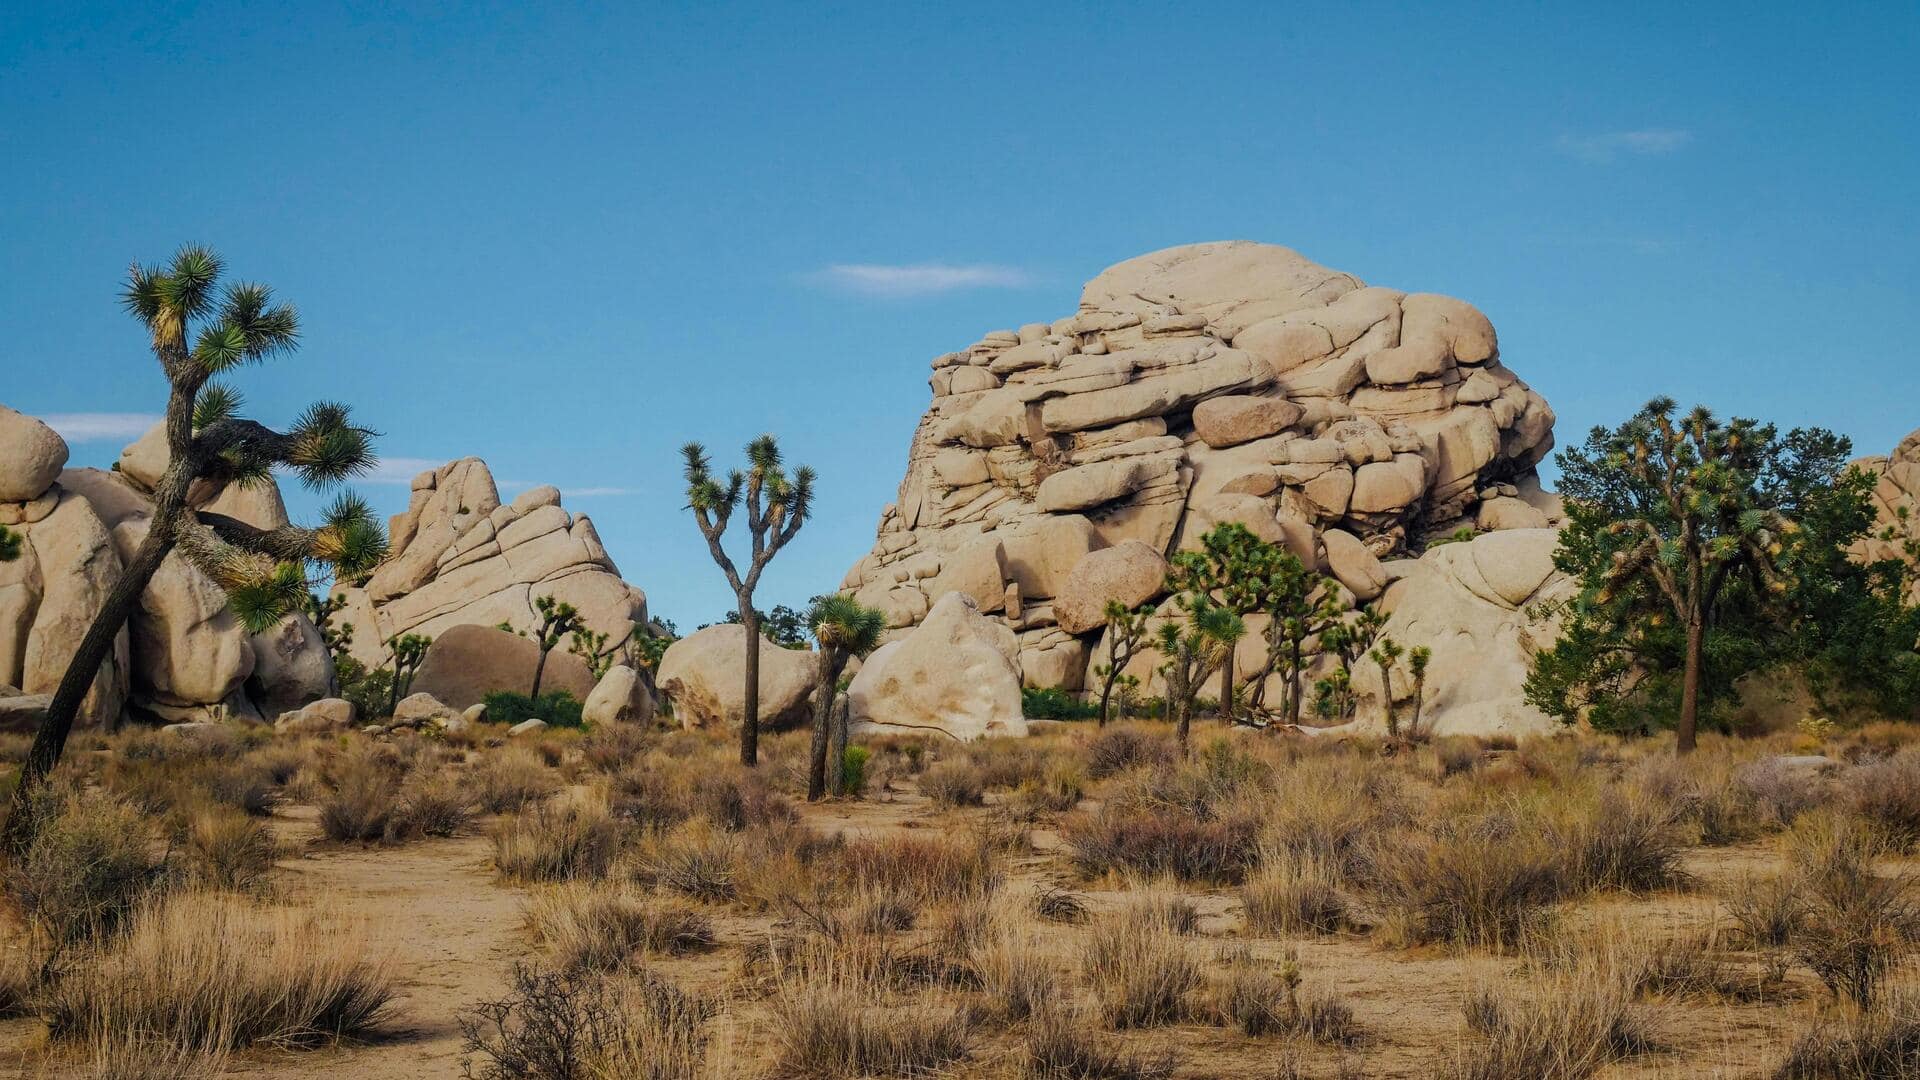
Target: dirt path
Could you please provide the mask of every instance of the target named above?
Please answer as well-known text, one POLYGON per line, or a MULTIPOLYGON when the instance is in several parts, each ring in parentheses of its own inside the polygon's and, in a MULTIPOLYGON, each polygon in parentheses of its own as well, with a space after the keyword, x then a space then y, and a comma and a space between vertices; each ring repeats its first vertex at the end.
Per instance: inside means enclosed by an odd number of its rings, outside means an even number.
POLYGON ((461 1041, 455 1015, 474 1002, 501 994, 511 962, 530 951, 522 919, 523 890, 497 885, 492 871, 490 845, 482 836, 425 841, 394 847, 360 849, 310 845, 316 832, 310 807, 291 808, 277 821, 290 853, 280 864, 283 894, 292 901, 319 901, 346 917, 364 919, 378 955, 391 965, 399 991, 383 1039, 321 1052, 243 1055, 230 1072, 237 1076, 386 1080, 458 1077, 461 1041))

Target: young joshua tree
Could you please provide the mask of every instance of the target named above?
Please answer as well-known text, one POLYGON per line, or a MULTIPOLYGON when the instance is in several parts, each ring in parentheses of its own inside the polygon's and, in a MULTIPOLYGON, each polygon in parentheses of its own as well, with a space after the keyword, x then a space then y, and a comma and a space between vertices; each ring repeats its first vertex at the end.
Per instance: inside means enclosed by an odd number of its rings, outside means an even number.
POLYGON ((1183 622, 1170 622, 1160 626, 1157 644, 1164 659, 1160 670, 1167 683, 1167 704, 1176 725, 1176 736, 1181 756, 1188 755, 1191 714, 1200 689, 1217 665, 1231 662, 1234 647, 1245 632, 1245 621, 1232 611, 1214 603, 1203 593, 1180 595, 1178 602, 1188 615, 1183 622))
POLYGON ((883 613, 860 605, 850 597, 837 594, 819 597, 808 616, 808 623, 821 649, 821 681, 816 693, 808 776, 808 799, 815 802, 827 793, 829 753, 837 762, 844 753, 847 732, 835 718, 835 705, 840 677, 850 659, 873 652, 886 628, 883 613))
POLYGON ((580 618, 577 610, 572 605, 550 596, 540 596, 533 601, 540 622, 532 638, 540 650, 529 694, 530 699, 537 702, 548 656, 561 640, 574 632, 580 625, 580 618))
POLYGON ((1368 654, 1381 670, 1383 704, 1385 724, 1390 738, 1399 738, 1400 729, 1391 675, 1406 649, 1391 638, 1383 638, 1368 654))
POLYGON ((745 704, 740 740, 740 760, 750 766, 757 764, 759 665, 762 633, 752 598, 765 567, 800 529, 810 513, 815 472, 807 466, 799 467, 790 478, 784 470, 777 441, 769 434, 757 438, 747 445, 748 471, 732 470, 724 485, 714 478, 707 453, 702 445, 692 441, 682 448, 690 509, 717 565, 722 569, 737 599, 737 610, 746 629, 745 704), (750 547, 747 573, 741 574, 721 543, 736 509, 745 508, 750 547))
MULTIPOLYGON (((1243 523, 1229 522, 1217 526, 1202 536, 1199 550, 1178 553, 1173 558, 1168 584, 1171 591, 1205 595, 1215 605, 1244 620, 1245 615, 1266 609, 1273 600, 1275 588, 1283 573, 1283 561, 1290 556, 1284 549, 1260 540, 1243 523)), ((1232 717, 1235 694, 1235 666, 1231 656, 1220 664, 1220 715, 1232 717)))
POLYGON ((1416 740, 1421 738, 1420 728, 1424 703, 1424 686, 1432 652, 1430 648, 1425 646, 1419 646, 1411 649, 1408 654, 1408 662, 1413 681, 1413 708, 1408 731, 1409 738, 1416 740))
POLYGON ((393 677, 390 684, 387 714, 392 716, 400 699, 407 691, 432 642, 431 637, 415 634, 403 634, 390 639, 387 643, 393 659, 393 677))
POLYGON ((1154 608, 1150 603, 1131 609, 1116 600, 1108 602, 1105 609, 1109 655, 1107 662, 1095 666, 1095 673, 1101 680, 1098 725, 1103 726, 1110 720, 1113 691, 1123 678, 1125 669, 1146 642, 1148 620, 1154 608))
POLYGON ((373 467, 372 431, 352 424, 346 406, 327 402, 310 406, 285 433, 239 416, 240 394, 214 379, 230 371, 292 350, 297 345, 297 317, 291 305, 275 305, 266 286, 236 282, 221 289, 222 261, 208 248, 183 247, 164 268, 132 267, 123 297, 125 306, 147 329, 152 351, 171 389, 163 423, 170 457, 153 493, 154 508, 145 534, 69 662, 19 773, 4 836, 9 849, 20 852, 33 837, 35 796, 60 757, 82 702, 108 652, 164 558, 176 551, 223 589, 231 609, 250 630, 264 630, 299 608, 309 590, 308 565, 325 564, 342 577, 365 573, 385 555, 386 539, 365 502, 348 495, 335 500, 318 528, 288 526, 264 531, 227 516, 194 510, 187 493, 196 480, 243 484, 266 483, 277 468, 293 473, 310 488, 328 488, 373 467))
POLYGON ((1268 601, 1267 660, 1255 682, 1250 702, 1256 709, 1263 706, 1268 677, 1280 670, 1285 674, 1286 696, 1283 706, 1289 724, 1299 725, 1303 694, 1304 648, 1307 641, 1337 626, 1344 612, 1334 580, 1310 570, 1292 552, 1284 552, 1275 564, 1268 601))

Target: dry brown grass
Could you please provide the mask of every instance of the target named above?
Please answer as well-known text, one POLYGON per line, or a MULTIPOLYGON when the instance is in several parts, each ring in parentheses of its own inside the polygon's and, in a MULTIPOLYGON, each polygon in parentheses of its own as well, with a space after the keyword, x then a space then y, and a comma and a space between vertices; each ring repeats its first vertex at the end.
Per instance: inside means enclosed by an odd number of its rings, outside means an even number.
POLYGON ((776 1043, 774 1075, 817 1080, 873 1076, 924 1076, 966 1056, 972 1043, 969 1016, 955 1005, 922 997, 904 1002, 889 1001, 866 977, 816 969, 780 981, 772 1003, 776 1043))
POLYGON ((1907 1080, 1920 1074, 1920 992, 1906 990, 1869 1009, 1857 1011, 1821 1022, 1798 1036, 1783 1061, 1773 1073, 1774 1080, 1907 1080))
POLYGON ((1151 905, 1133 905, 1118 914, 1095 922, 1087 940, 1081 969, 1093 993, 1102 1022, 1117 1029, 1153 1026, 1177 1022, 1187 1017, 1193 1007, 1189 997, 1203 985, 1202 969, 1177 926, 1151 905))
POLYGON ((1607 1065, 1655 1048, 1655 1040, 1646 1014, 1632 1002, 1632 990, 1622 980, 1586 978, 1557 985, 1483 988, 1471 993, 1464 1005, 1468 1027, 1478 1038, 1463 1045, 1450 1059, 1444 1074, 1453 1080, 1583 1080, 1607 1065))
POLYGON ((491 831, 495 865, 504 879, 519 882, 545 882, 605 878, 622 844, 622 830, 610 813, 603 798, 588 792, 536 804, 497 822, 491 831))
POLYGON ((374 958, 360 928, 331 922, 313 910, 260 907, 232 895, 190 891, 170 895, 140 909, 127 932, 103 944, 46 989, 42 1011, 54 1039, 86 1041, 136 1038, 145 1050, 216 1052, 262 1044, 292 1048, 309 1047, 368 1031, 384 1020, 393 991, 389 975, 374 958))
POLYGON ((1174 1075, 1179 1060, 1170 1048, 1154 1052, 1133 1051, 1095 1030, 1097 1020, 1055 1007, 1039 1012, 1027 1029, 1019 1075, 1030 1080, 1167 1080, 1174 1075))
POLYGON ((487 756, 471 776, 474 800, 482 810, 491 813, 510 813, 546 798, 559 790, 559 781, 540 754, 527 748, 516 746, 487 756))
POLYGON ((980 768, 964 760, 941 760, 929 767, 921 774, 918 782, 919 790, 939 807, 949 809, 982 805, 987 778, 980 768))
POLYGON ((228 807, 211 804, 189 814, 182 830, 181 843, 189 874, 199 883, 217 889, 235 891, 257 890, 267 882, 279 853, 279 846, 271 828, 265 822, 228 807))
POLYGON ((458 1018, 469 1062, 462 1071, 474 1080, 574 1080, 692 1080, 699 1075, 706 1055, 711 1004, 648 972, 614 979, 588 971, 547 971, 517 963, 512 971, 512 991, 503 998, 477 1003, 458 1018))
POLYGON ((1337 870, 1318 856, 1303 856, 1283 851, 1270 853, 1239 889, 1248 933, 1264 936, 1335 933, 1348 923, 1350 904, 1343 892, 1337 870))
POLYGON ((716 941, 710 918, 683 904, 660 900, 621 883, 571 883, 537 892, 527 905, 528 920, 536 938, 547 947, 562 970, 615 971, 629 966, 637 955, 678 955, 712 947, 716 941))

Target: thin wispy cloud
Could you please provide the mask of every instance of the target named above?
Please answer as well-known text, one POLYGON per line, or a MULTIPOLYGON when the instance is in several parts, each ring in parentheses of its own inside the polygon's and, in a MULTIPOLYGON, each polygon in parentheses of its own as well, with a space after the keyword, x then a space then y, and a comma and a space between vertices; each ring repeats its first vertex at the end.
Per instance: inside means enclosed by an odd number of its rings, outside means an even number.
POLYGON ((1023 287, 1032 283, 1033 275, 1019 268, 989 264, 955 265, 940 263, 906 265, 870 264, 833 264, 811 275, 816 282, 840 290, 872 296, 903 297, 930 295, 970 289, 1023 287))
POLYGON ((1555 147, 1562 153, 1581 161, 1599 164, 1610 163, 1624 156, 1655 156, 1673 153, 1685 147, 1692 139, 1691 132, 1680 129, 1642 129, 1581 135, 1563 134, 1555 141, 1555 147))
POLYGON ((561 490, 564 497, 605 497, 626 496, 640 494, 639 489, 613 486, 567 487, 563 486, 561 490))
POLYGON ((55 413, 38 417, 70 443, 83 443, 101 441, 133 441, 163 419, 160 415, 143 413, 55 413))
POLYGON ((410 485, 416 475, 427 470, 436 469, 454 459, 395 456, 382 456, 371 473, 355 478, 357 483, 410 485))

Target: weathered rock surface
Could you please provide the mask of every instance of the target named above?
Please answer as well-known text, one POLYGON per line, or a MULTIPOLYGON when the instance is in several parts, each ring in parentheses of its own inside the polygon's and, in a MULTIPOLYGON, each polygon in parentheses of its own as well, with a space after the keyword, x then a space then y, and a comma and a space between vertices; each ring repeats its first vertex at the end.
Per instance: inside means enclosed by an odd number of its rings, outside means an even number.
POLYGON ((47 491, 64 467, 69 455, 68 446, 60 436, 40 420, 0 405, 0 502, 24 502, 36 499, 47 491))
POLYGON ((654 700, 643 675, 635 668, 625 665, 614 665, 603 675, 584 703, 583 720, 590 725, 621 723, 650 723, 654 716, 654 700))
POLYGON ((444 722, 458 716, 459 710, 428 692, 415 691, 399 701, 395 706, 389 727, 413 727, 444 722))
POLYGON ((1159 551, 1137 540, 1129 540, 1113 547, 1090 553, 1080 559, 1069 576, 1066 586, 1053 605, 1053 613, 1060 629, 1068 634, 1084 634, 1104 627, 1106 604, 1116 601, 1131 609, 1162 593, 1168 568, 1168 561, 1159 551))
POLYGON ((1119 263, 1086 284, 1077 312, 1049 324, 991 333, 933 361, 933 401, 916 429, 897 499, 883 510, 874 548, 849 571, 842 588, 887 614, 890 640, 904 637, 950 593, 961 592, 1019 634, 1019 668, 1029 685, 1082 686, 1099 652, 1092 594, 1074 592, 1069 579, 1089 554, 1135 541, 1161 556, 1192 546, 1213 525, 1234 520, 1339 577, 1361 603, 1378 596, 1388 583, 1380 561, 1404 557, 1459 529, 1538 528, 1555 520, 1540 495, 1534 467, 1552 449, 1553 410, 1502 363, 1492 324, 1467 302, 1371 286, 1274 245, 1229 241, 1173 248, 1119 263))
MULTIPOLYGON (((539 661, 539 648, 532 639, 491 626, 469 624, 452 626, 434 638, 409 688, 418 694, 429 694, 457 712, 482 701, 488 692, 503 691, 525 694, 531 689, 534 671, 539 661)), ((542 673, 541 694, 563 690, 584 702, 594 690, 595 680, 586 664, 562 645, 549 653, 542 673)))
MULTIPOLYGON (((663 656, 658 671, 658 689, 672 701, 675 717, 687 728, 722 724, 735 729, 745 721, 746 629, 738 624, 722 624, 702 628, 672 644, 663 656)), ((804 722, 808 714, 808 697, 820 678, 818 654, 809 650, 790 650, 762 641, 759 657, 759 718, 762 728, 783 728, 804 722)))
POLYGON ((919 627, 901 639, 881 647, 868 658, 847 689, 853 733, 860 734, 935 732, 965 741, 991 735, 1026 735, 1027 727, 1021 711, 1021 672, 1012 658, 1016 646, 1004 625, 980 613, 965 594, 951 593, 939 600, 919 627))
MULTIPOLYGON (((43 517, 11 526, 26 537, 18 560, 0 564, 0 682, 33 694, 51 694, 59 684, 75 649, 97 616, 124 565, 106 525, 87 500, 57 485, 42 494, 53 496, 43 517)), ((116 723, 128 696, 133 674, 128 634, 123 628, 82 705, 78 721, 86 725, 116 723)))
MULTIPOLYGON (((1435 547, 1419 560, 1395 565, 1400 574, 1380 599, 1380 609, 1389 615, 1382 633, 1409 648, 1424 646, 1432 649, 1421 727, 1437 734, 1529 733, 1558 730, 1559 723, 1525 702, 1522 689, 1534 652, 1551 646, 1560 633, 1557 624, 1532 620, 1528 607, 1570 595, 1576 585, 1553 567, 1552 556, 1559 539, 1556 529, 1526 529, 1483 534, 1470 541, 1435 547)), ((1379 670, 1372 662, 1356 666, 1354 681, 1360 702, 1355 725, 1370 729, 1384 727, 1379 670)), ((1411 680, 1403 668, 1394 678, 1395 699, 1410 702, 1411 680)), ((1404 703, 1399 712, 1404 720, 1410 711, 1404 703)))
POLYGON ((390 559, 360 588, 340 589, 348 605, 336 618, 355 626, 352 655, 371 667, 388 661, 387 640, 408 632, 437 638, 455 626, 472 625, 491 627, 504 622, 527 632, 539 624, 533 600, 548 594, 577 607, 587 628, 607 635, 609 641, 625 641, 647 618, 645 594, 620 578, 590 519, 564 510, 558 490, 548 485, 529 489, 504 506, 485 462, 470 456, 416 475, 408 510, 390 519, 390 559))
MULTIPOLYGON (((1876 512, 1875 533, 1891 531, 1890 538, 1873 538, 1862 543, 1858 554, 1871 560, 1909 559, 1909 545, 1920 545, 1920 429, 1905 437, 1890 455, 1857 459, 1854 464, 1878 477, 1872 495, 1876 512)), ((1911 594, 1913 602, 1920 602, 1920 581, 1916 581, 1911 594)))
POLYGON ((310 702, 300 709, 282 713, 275 721, 276 731, 298 734, 316 734, 347 730, 353 726, 357 718, 357 711, 352 703, 343 699, 329 697, 310 702))

